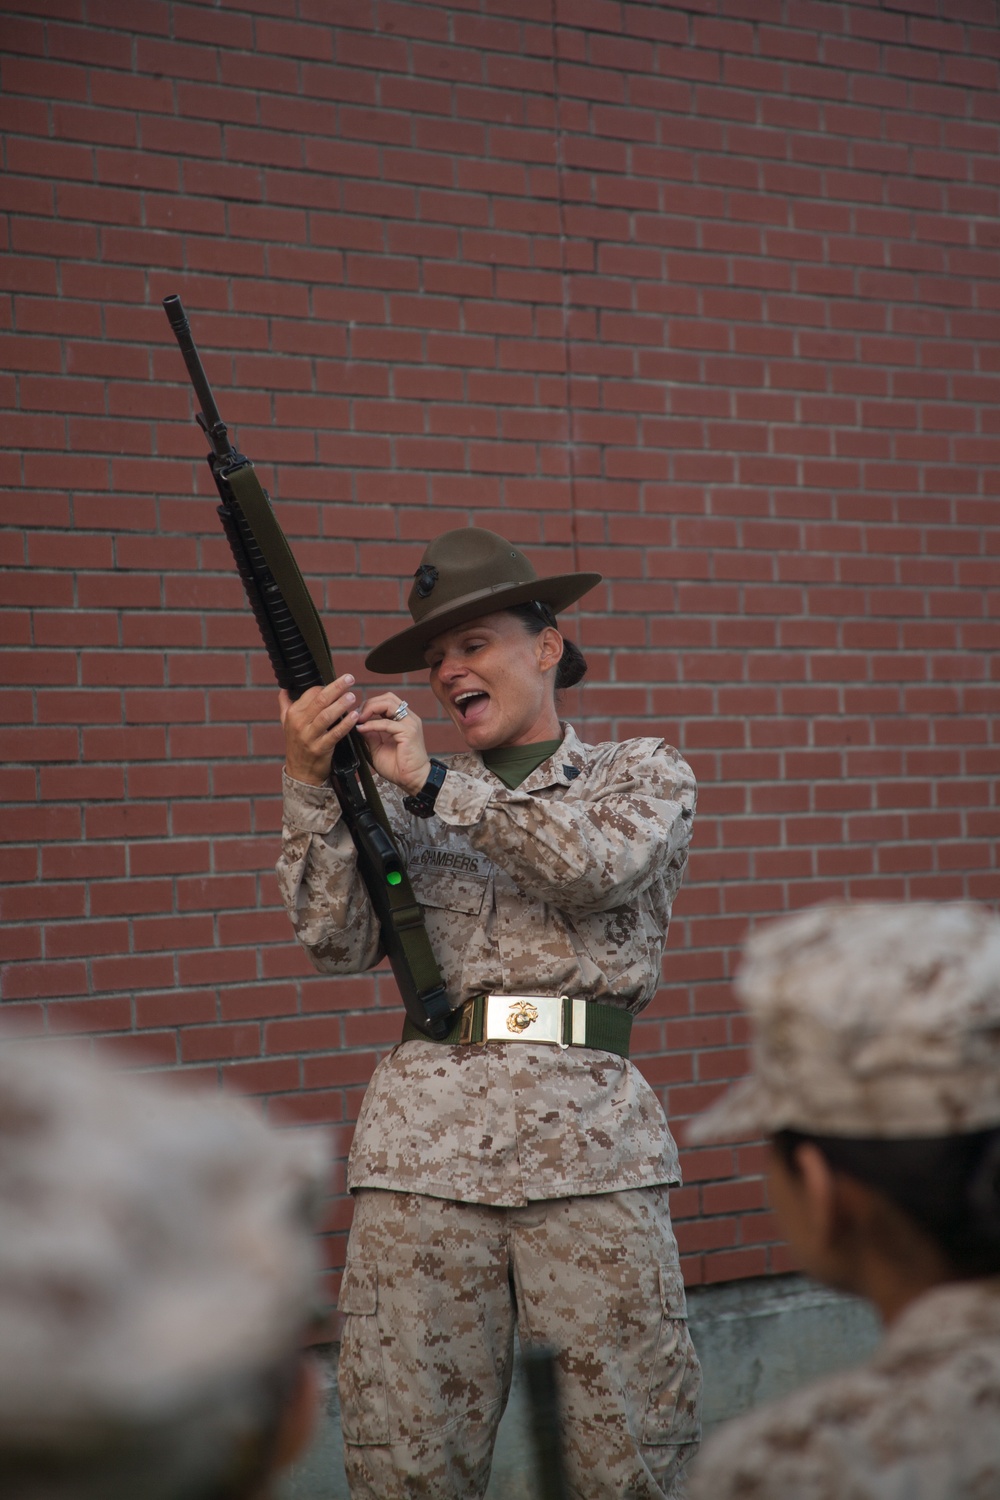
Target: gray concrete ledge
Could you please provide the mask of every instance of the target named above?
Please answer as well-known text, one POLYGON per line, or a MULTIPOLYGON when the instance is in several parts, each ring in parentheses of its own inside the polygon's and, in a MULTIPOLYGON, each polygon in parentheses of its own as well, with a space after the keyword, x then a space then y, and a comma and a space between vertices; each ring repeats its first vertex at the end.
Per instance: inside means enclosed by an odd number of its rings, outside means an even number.
POLYGON ((871 1308, 859 1299, 843 1295, 796 1275, 783 1275, 693 1289, 688 1292, 690 1328, 705 1374, 703 1421, 706 1434, 721 1423, 753 1407, 779 1398, 804 1384, 864 1360, 879 1340, 878 1322, 871 1308))
MULTIPOLYGON (((791 1275, 747 1280, 694 1289, 688 1292, 690 1324, 705 1376, 704 1421, 706 1433, 735 1415, 785 1394, 818 1377, 863 1360, 878 1341, 877 1321, 866 1304, 819 1286, 799 1276, 791 1275)), ((311 1451, 291 1472, 279 1491, 280 1500, 346 1500, 348 1493, 344 1474, 336 1384, 336 1345, 322 1351, 327 1410, 311 1451)), ((533 1493, 533 1465, 525 1404, 524 1383, 516 1367, 509 1404, 500 1427, 487 1500, 527 1500, 533 1493)))

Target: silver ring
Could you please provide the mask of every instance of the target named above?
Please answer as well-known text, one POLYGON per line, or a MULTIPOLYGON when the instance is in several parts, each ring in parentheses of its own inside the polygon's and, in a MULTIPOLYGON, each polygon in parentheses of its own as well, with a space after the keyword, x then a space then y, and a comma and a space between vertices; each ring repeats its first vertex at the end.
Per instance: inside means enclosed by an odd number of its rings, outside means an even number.
POLYGON ((402 700, 395 712, 388 716, 394 721, 400 721, 406 717, 408 713, 408 705, 406 701, 402 700))

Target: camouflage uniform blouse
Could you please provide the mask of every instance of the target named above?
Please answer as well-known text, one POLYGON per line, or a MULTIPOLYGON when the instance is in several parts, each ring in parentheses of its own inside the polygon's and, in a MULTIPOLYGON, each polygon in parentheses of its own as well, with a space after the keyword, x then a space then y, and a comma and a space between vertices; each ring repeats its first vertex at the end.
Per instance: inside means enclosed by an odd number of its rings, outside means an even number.
MULTIPOLYGON (((405 813, 397 787, 380 784, 453 1006, 484 993, 567 995, 639 1011, 656 992, 672 903, 685 869, 696 795, 693 773, 676 751, 655 738, 587 746, 567 727, 562 746, 515 790, 508 790, 472 751, 454 755, 432 818, 420 820, 405 813)), ((417 1040, 397 1046, 376 1068, 362 1107, 349 1163, 350 1188, 372 1186, 503 1206, 575 1194, 590 1194, 679 1181, 677 1151, 656 1095, 630 1062, 603 1051, 522 1043, 451 1047, 417 1040)), ((380 959, 378 929, 333 792, 286 779, 283 844, 278 873, 282 896, 299 938, 320 972, 354 973, 380 959)))
POLYGON ((923 1295, 902 1312, 870 1361, 727 1425, 706 1447, 691 1479, 690 1500, 910 1500, 983 1500, 1000 1495, 1000 1278, 941 1286, 923 1295))

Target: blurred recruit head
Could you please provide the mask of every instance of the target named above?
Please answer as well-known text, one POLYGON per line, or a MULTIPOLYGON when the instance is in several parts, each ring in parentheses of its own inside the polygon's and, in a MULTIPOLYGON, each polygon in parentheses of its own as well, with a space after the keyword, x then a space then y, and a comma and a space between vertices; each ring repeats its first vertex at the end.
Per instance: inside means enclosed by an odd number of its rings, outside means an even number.
POLYGON ((318 1133, 272 1130, 247 1104, 119 1072, 76 1046, 30 1042, 0 1037, 0 1468, 9 1500, 245 1500, 267 1497, 271 1476, 308 1438, 316 1399, 316 1375, 300 1347, 317 1312, 318 1276, 314 1223, 325 1180, 328 1148, 318 1133))
POLYGON ((807 909, 765 925, 748 940, 735 986, 750 1016, 753 1038, 751 1074, 692 1125, 692 1142, 756 1136, 771 1139, 770 1189, 780 1224, 804 1269, 828 1283, 869 1297, 887 1322, 931 1285, 1000 1274, 1000 919, 985 907, 959 903, 850 903, 807 909))

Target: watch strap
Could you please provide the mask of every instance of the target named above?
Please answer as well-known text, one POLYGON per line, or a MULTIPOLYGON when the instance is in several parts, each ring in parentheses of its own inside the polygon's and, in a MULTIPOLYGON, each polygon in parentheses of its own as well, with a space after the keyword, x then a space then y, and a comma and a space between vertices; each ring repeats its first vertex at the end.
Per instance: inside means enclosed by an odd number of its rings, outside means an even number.
POLYGON ((431 757, 430 768, 426 781, 418 793, 404 797, 403 807, 414 816, 426 818, 433 814, 436 799, 447 773, 447 765, 431 757))

